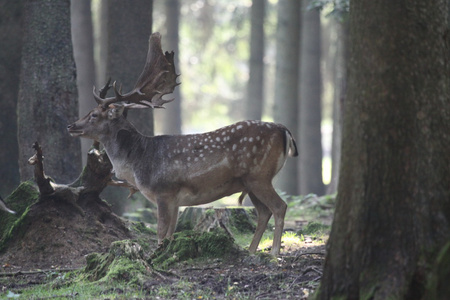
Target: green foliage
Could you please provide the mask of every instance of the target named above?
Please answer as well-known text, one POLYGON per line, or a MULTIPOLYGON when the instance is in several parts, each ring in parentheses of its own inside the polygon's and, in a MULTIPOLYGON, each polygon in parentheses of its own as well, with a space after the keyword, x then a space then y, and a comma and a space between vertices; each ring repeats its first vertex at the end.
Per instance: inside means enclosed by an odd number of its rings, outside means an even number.
POLYGON ((307 5, 307 9, 311 10, 315 9, 324 10, 328 11, 327 16, 335 18, 341 21, 347 20, 349 9, 350 0, 311 0, 308 6, 307 5))
POLYGON ((5 203, 8 207, 16 212, 16 214, 10 214, 0 210, 0 235, 1 239, 0 244, 0 252, 5 248, 6 244, 12 236, 20 237, 21 235, 22 222, 25 218, 29 210, 29 207, 39 199, 39 193, 34 186, 32 182, 27 181, 22 183, 5 199, 5 203))
MULTIPOLYGON (((180 1, 181 21, 179 31, 180 44, 179 67, 182 96, 183 116, 183 131, 188 132, 198 132, 213 129, 236 121, 243 118, 243 103, 245 99, 249 73, 248 62, 250 54, 250 18, 251 0, 218 0, 213 2, 209 1, 180 1)), ((275 41, 274 36, 276 29, 276 3, 269 1, 266 5, 265 27, 266 41, 266 50, 265 61, 267 65, 274 64, 274 51, 269 51, 274 48, 275 41)), ((154 31, 161 31, 164 37, 165 26, 164 18, 154 18, 154 31)), ((164 6, 155 2, 155 9, 156 15, 164 15, 164 6)), ((267 98, 272 98, 273 93, 268 91, 267 98)), ((273 84, 267 84, 268 89, 272 89, 273 84)))

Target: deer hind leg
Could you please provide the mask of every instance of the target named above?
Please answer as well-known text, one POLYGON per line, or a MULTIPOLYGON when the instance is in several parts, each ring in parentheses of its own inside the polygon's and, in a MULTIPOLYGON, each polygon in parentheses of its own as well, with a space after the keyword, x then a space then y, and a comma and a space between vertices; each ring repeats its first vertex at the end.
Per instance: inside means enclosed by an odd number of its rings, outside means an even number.
POLYGON ((262 236, 267 226, 267 224, 272 214, 272 213, 269 208, 258 199, 253 193, 249 193, 249 196, 255 208, 256 208, 258 217, 256 230, 249 248, 249 252, 252 253, 256 252, 258 246, 262 236))
MULTIPOLYGON (((280 197, 276 192, 270 182, 268 183, 254 182, 247 185, 249 189, 259 201, 267 207, 272 213, 274 217, 275 225, 273 244, 271 254, 274 255, 278 255, 280 251, 281 245, 281 239, 284 226, 284 220, 286 212, 287 206, 286 204, 280 197)), ((255 247, 252 242, 251 246, 255 247)))
POLYGON ((164 200, 157 200, 158 214, 157 229, 158 241, 159 245, 165 238, 170 238, 174 232, 177 220, 178 214, 178 206, 170 203, 170 201, 164 200))

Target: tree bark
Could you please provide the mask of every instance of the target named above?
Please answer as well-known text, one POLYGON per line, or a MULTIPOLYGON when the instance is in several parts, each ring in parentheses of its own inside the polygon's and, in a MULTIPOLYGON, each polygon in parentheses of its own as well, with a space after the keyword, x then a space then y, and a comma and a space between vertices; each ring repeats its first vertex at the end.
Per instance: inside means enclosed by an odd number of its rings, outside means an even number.
POLYGON ((331 194, 336 193, 339 180, 339 175, 342 140, 342 124, 346 93, 346 83, 347 79, 346 72, 346 66, 348 59, 348 20, 337 20, 335 19, 330 22, 333 22, 337 34, 335 59, 334 68, 334 84, 333 107, 333 122, 332 145, 331 154, 332 166, 330 183, 327 188, 327 194, 331 194))
MULTIPOLYGON (((146 61, 148 40, 152 30, 152 10, 153 6, 152 1, 142 0, 123 1, 119 0, 110 0, 107 4, 107 18, 108 22, 107 33, 107 61, 106 74, 123 87, 122 88, 123 92, 131 91, 143 69, 146 61)), ((153 113, 151 109, 128 110, 128 118, 142 134, 153 136, 154 133, 153 113)), ((116 214, 121 215, 125 212, 127 203, 126 199, 128 194, 125 189, 118 187, 107 187, 102 195, 110 203, 113 205, 113 209, 116 214)))
MULTIPOLYGON (((127 92, 132 90, 145 64, 147 52, 148 39, 152 31, 152 1, 144 0, 120 1, 122 0, 110 0, 108 3, 108 41, 107 77, 111 78, 122 86, 123 92, 127 92)), ((152 109, 146 110, 130 110, 128 113, 128 119, 134 124, 140 132, 146 135, 152 135, 154 134, 152 109)))
POLYGON ((53 159, 46 163, 46 168, 58 181, 66 183, 73 181, 81 171, 80 141, 71 137, 66 130, 66 126, 78 118, 78 108, 76 84, 76 71, 73 56, 70 27, 70 2, 66 0, 38 0, 26 2, 24 8, 24 36, 22 50, 21 74, 18 104, 18 125, 19 165, 21 181, 33 178, 33 170, 26 162, 33 152, 31 146, 35 141, 39 142, 46 153, 53 159))
POLYGON ((0 149, 0 178, 2 178, 2 183, 0 186, 0 195, 6 195, 12 192, 19 183, 20 179, 18 161, 17 124, 17 116, 16 111, 19 86, 20 62, 21 56, 22 34, 22 28, 23 0, 14 1, 2 0, 0 3, 0 39, 2 42, 0 49, 0 91, 0 102, 2 105, 0 112, 0 141, 2 141, 2 146, 0 149))
MULTIPOLYGON (((276 34, 276 60, 274 114, 274 118, 275 122, 281 123, 291 130, 294 136, 297 136, 298 119, 297 108, 298 97, 299 53, 300 25, 300 1, 280 0, 278 3, 278 22, 276 34)), ((279 174, 275 182, 276 187, 292 195, 297 193, 297 164, 286 164, 279 174)))
MULTIPOLYGON (((71 22, 72 38, 74 53, 74 57, 77 70, 77 85, 78 91, 79 113, 80 118, 84 117, 88 112, 96 106, 92 93, 92 88, 95 83, 95 66, 94 59, 93 36, 93 30, 91 8, 91 0, 77 0, 75 1, 71 1, 71 22)), ((92 141, 87 139, 81 139, 81 149, 83 165, 86 164, 87 153, 92 144, 92 141)))
POLYGON ((301 146, 298 163, 299 183, 298 194, 305 194, 313 193, 319 195, 324 195, 324 187, 322 179, 322 152, 321 129, 321 98, 322 84, 320 67, 321 59, 321 35, 320 10, 308 10, 309 1, 302 1, 302 24, 300 66, 300 80, 299 127, 299 143, 301 146))
POLYGON ((450 51, 445 41, 447 2, 442 0, 422 1, 356 0, 350 2, 350 52, 348 84, 343 132, 342 158, 336 210, 331 232, 321 285, 316 295, 317 299, 343 298, 348 299, 419 299, 423 296, 430 267, 439 251, 450 238, 450 157, 447 152, 450 147, 450 118, 449 91, 450 81, 448 69, 450 51))
MULTIPOLYGON (((166 25, 167 33, 165 39, 165 48, 168 51, 174 51, 175 54, 174 59, 175 66, 180 73, 179 64, 179 29, 180 7, 179 0, 165 0, 166 20, 166 25)), ((163 120, 163 133, 168 134, 181 134, 182 130, 181 99, 181 95, 180 88, 176 88, 173 94, 174 101, 170 103, 170 109, 162 111, 164 115, 163 120)))
POLYGON ((261 120, 264 101, 263 91, 264 83, 264 45, 265 43, 264 30, 265 10, 266 0, 253 0, 251 10, 251 22, 250 45, 249 74, 249 80, 247 84, 246 114, 246 118, 252 120, 261 120))

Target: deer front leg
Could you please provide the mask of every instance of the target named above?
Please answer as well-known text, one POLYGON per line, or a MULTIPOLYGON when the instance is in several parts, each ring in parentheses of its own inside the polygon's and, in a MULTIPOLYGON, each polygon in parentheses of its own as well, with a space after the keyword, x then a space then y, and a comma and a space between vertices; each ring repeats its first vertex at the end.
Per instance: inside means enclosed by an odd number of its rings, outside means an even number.
POLYGON ((157 208, 158 214, 157 229, 158 241, 160 245, 165 238, 170 238, 174 232, 177 220, 178 210, 178 206, 171 203, 165 199, 158 199, 157 203, 158 209, 157 208))
POLYGON ((171 219, 168 230, 166 236, 168 237, 172 237, 174 232, 175 231, 178 217, 179 208, 180 207, 176 206, 175 207, 171 209, 171 214, 172 214, 170 218, 171 219))

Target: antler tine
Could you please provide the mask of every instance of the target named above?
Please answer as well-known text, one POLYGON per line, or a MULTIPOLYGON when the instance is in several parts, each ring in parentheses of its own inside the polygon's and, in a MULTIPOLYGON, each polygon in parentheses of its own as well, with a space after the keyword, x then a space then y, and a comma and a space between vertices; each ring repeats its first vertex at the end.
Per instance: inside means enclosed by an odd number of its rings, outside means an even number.
MULTIPOLYGON (((95 101, 100 105, 104 106, 102 107, 107 107, 109 104, 122 101, 120 100, 121 99, 116 97, 118 93, 116 87, 116 82, 114 82, 112 86, 114 90, 116 95, 115 97, 111 97, 105 98, 107 91, 111 88, 110 81, 111 83, 111 79, 110 77, 107 83, 106 83, 104 87, 99 90, 99 93, 96 92, 96 89, 94 85, 93 89, 93 93, 95 101)), ((121 97, 120 93, 119 94, 121 97)))
POLYGON ((125 94, 121 94, 121 89, 117 90, 115 81, 113 87, 115 93, 114 97, 102 99, 101 95, 97 95, 94 87, 94 97, 98 104, 105 107, 112 103, 123 102, 126 108, 161 108, 166 103, 173 101, 173 99, 167 100, 162 99, 163 96, 172 93, 174 89, 179 83, 176 82, 179 75, 176 73, 174 63, 174 52, 163 54, 161 47, 161 35, 158 33, 153 33, 149 39, 149 47, 145 66, 133 90, 125 94))

